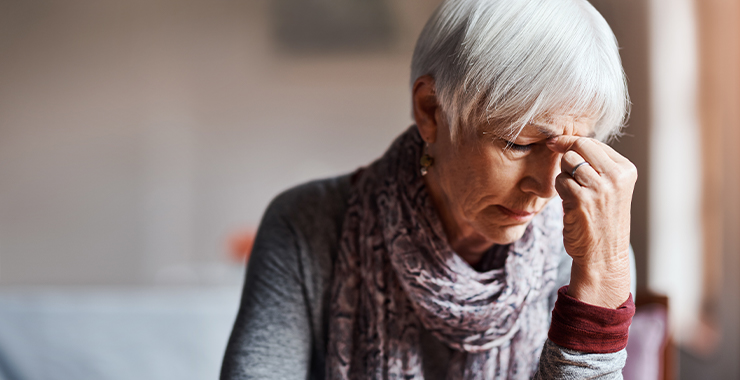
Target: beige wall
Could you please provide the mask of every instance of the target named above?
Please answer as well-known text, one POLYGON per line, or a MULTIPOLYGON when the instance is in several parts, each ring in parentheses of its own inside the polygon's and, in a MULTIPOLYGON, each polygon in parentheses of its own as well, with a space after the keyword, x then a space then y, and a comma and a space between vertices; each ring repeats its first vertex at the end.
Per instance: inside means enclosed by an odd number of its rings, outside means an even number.
POLYGON ((234 231, 257 224, 269 200, 285 188, 310 179, 348 172, 380 155, 395 136, 411 124, 407 78, 412 46, 435 1, 388 2, 394 7, 394 40, 384 50, 319 56, 289 56, 273 48, 268 0, 226 1, 137 0, 121 2, 32 0, 0 3, 0 253, 0 284, 66 284, 239 283, 242 266, 228 263, 224 240, 234 231))

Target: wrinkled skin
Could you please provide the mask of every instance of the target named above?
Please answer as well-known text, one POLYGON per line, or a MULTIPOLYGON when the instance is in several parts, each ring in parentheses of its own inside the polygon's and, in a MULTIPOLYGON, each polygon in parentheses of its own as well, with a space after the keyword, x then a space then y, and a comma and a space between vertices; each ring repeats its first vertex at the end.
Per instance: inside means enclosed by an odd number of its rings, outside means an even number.
POLYGON ((455 141, 451 140, 448 126, 437 101, 432 77, 424 76, 417 80, 413 89, 414 116, 421 135, 428 145, 427 153, 435 159, 425 180, 446 232, 448 242, 458 254, 472 265, 477 263, 485 251, 495 244, 508 244, 521 238, 529 222, 557 194, 562 198, 564 210, 564 242, 566 251, 574 259, 569 290, 570 295, 584 302, 603 307, 616 308, 628 298, 630 285, 629 262, 630 205, 637 173, 633 164, 606 145, 591 138, 594 120, 587 117, 555 116, 527 125, 514 140, 509 141, 493 126, 477 126, 478 133, 458 134, 455 141), (579 167, 574 178, 570 174, 576 164, 584 161, 590 163, 579 167))

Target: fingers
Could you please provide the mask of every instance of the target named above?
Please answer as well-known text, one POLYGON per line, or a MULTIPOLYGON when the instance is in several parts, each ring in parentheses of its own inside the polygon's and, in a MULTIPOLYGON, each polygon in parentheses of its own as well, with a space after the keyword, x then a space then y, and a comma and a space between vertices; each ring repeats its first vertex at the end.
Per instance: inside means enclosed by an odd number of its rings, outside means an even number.
POLYGON ((598 185, 600 179, 599 175, 583 157, 574 151, 566 151, 561 160, 561 169, 563 173, 573 177, 577 183, 584 187, 595 189, 598 185), (588 164, 580 165, 585 162, 588 164))
POLYGON ((625 157, 623 156, 615 150, 610 146, 597 140, 594 140, 598 145, 602 147, 607 155, 616 162, 619 163, 625 162, 626 161, 630 161, 625 157))
POLYGON ((599 173, 603 173, 611 171, 617 164, 616 160, 611 157, 611 154, 615 154, 620 157, 622 157, 610 148, 611 153, 604 149, 605 145, 593 139, 575 136, 567 136, 563 135, 547 140, 547 146, 553 151, 559 153, 565 153, 569 151, 574 151, 580 155, 584 160, 588 162, 595 171, 599 173))
POLYGON ((575 201, 583 196, 584 189, 567 173, 561 173, 556 177, 555 184, 555 188, 564 203, 564 206, 571 204, 575 201))
POLYGON ((547 146, 552 150, 558 153, 564 153, 572 148, 570 147, 581 137, 573 136, 564 136, 560 136, 552 137, 547 140, 547 146))

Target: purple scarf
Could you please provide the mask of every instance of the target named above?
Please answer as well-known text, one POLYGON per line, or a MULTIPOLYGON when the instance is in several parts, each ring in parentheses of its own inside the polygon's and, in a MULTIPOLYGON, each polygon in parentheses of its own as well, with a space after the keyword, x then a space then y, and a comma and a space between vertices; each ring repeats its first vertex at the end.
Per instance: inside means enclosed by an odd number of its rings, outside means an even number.
POLYGON ((562 213, 558 202, 552 202, 532 220, 521 239, 503 248, 508 251, 504 267, 483 272, 477 271, 450 249, 440 220, 418 169, 423 143, 416 126, 410 128, 396 140, 382 158, 354 175, 333 276, 327 357, 327 377, 331 379, 424 379, 419 334, 424 328, 453 350, 447 379, 528 379, 534 374, 549 326, 547 297, 554 288, 562 242, 562 213))

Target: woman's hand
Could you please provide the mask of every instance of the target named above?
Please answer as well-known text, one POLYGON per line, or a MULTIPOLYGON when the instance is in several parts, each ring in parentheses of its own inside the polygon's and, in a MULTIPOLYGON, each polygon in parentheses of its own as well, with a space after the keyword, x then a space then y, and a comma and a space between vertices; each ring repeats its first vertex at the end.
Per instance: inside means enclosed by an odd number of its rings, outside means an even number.
POLYGON ((637 178, 637 170, 631 162, 607 145, 590 138, 571 136, 560 136, 548 140, 547 145, 553 152, 562 153, 561 172, 556 179, 555 187, 563 201, 564 213, 564 243, 566 251, 573 259, 571 281, 568 290, 569 295, 590 304, 615 309, 628 299, 630 291, 629 246, 630 240, 630 209, 634 186, 637 178), (574 168, 584 161, 588 163, 578 166, 574 173, 574 168))

